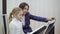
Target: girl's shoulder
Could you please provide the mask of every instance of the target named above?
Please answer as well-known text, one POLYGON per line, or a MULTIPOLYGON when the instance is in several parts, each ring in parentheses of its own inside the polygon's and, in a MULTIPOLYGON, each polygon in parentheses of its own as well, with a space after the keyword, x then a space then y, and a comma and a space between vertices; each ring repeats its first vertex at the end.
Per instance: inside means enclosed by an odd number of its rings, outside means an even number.
POLYGON ((13 20, 8 24, 11 25, 15 25, 15 22, 17 21, 13 20))

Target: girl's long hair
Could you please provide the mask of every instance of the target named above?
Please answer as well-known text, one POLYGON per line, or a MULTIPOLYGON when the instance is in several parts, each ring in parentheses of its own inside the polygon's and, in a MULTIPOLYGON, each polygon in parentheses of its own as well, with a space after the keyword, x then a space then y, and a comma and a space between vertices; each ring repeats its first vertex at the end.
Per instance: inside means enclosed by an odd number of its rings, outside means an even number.
POLYGON ((11 22, 13 17, 15 16, 13 16, 14 14, 17 15, 21 10, 21 8, 17 8, 19 7, 15 8, 14 8, 10 14, 8 20, 8 22, 11 22))

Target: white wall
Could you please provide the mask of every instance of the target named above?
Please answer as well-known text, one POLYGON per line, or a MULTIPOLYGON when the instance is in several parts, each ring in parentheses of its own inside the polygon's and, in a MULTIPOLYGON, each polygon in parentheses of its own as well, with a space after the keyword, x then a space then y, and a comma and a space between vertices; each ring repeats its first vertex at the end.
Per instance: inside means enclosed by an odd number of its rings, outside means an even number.
POLYGON ((0 0, 0 34, 2 34, 2 28, 3 24, 2 13, 2 0, 0 0))
POLYGON ((2 0, 0 0, 0 14, 2 14, 2 0))
MULTIPOLYGON (((55 30, 56 28, 55 33, 58 34, 60 33, 60 28, 59 23, 60 25, 59 21, 60 23, 59 19, 60 21, 59 17, 60 17, 59 15, 60 11, 59 13, 60 9, 60 0, 7 0, 7 16, 9 16, 9 14, 14 7, 18 7, 21 2, 24 2, 28 3, 30 7, 29 12, 34 15, 38 16, 47 17, 55 17, 56 19, 55 27, 56 25, 55 30)), ((33 29, 34 30, 39 27, 43 25, 44 25, 44 23, 36 22, 38 21, 31 20, 31 26, 33 29)))

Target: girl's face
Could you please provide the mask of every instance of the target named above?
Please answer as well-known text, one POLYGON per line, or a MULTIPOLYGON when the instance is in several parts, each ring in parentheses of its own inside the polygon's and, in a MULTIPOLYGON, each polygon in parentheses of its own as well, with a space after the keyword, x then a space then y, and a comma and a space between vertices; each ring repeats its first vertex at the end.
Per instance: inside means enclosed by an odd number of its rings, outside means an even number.
POLYGON ((17 20, 21 20, 21 19, 23 15, 23 11, 22 10, 20 11, 19 12, 16 17, 19 19, 17 20))

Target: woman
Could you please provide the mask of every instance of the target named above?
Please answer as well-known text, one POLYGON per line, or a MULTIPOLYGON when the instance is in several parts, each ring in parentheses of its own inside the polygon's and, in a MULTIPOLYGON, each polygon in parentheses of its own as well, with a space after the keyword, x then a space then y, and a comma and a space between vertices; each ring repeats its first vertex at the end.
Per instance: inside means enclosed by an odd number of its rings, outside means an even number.
POLYGON ((9 19, 9 34, 24 34, 22 27, 22 22, 21 21, 23 13, 23 11, 19 8, 14 8, 10 14, 9 19))

